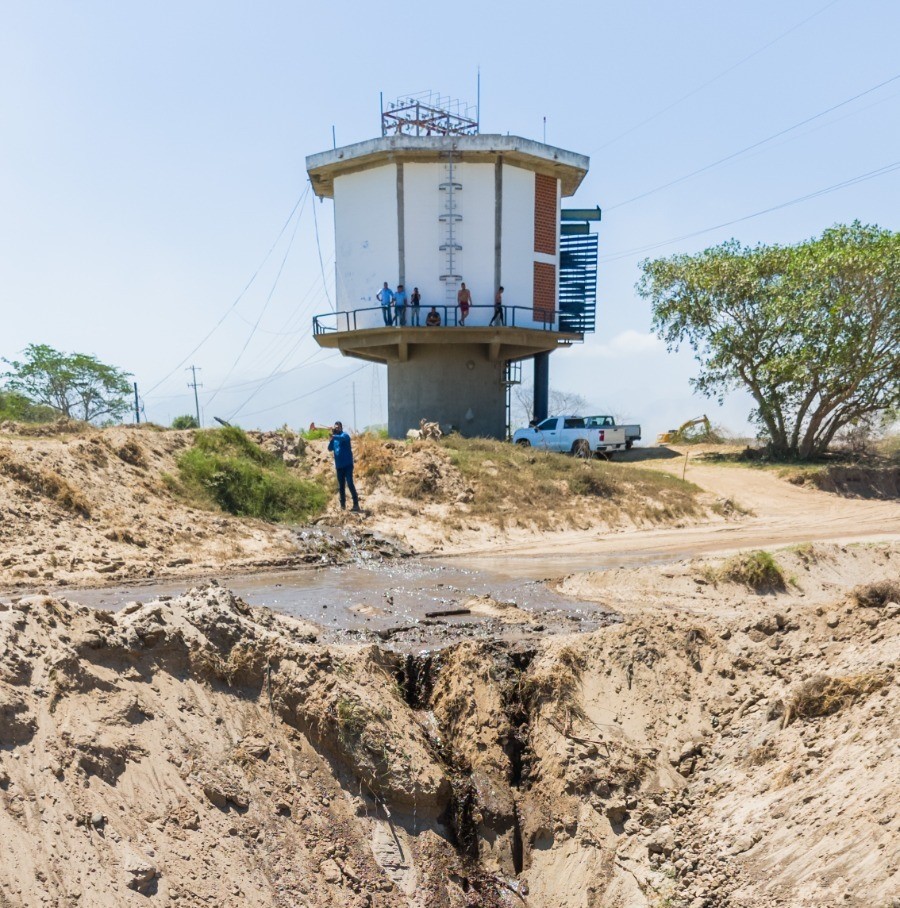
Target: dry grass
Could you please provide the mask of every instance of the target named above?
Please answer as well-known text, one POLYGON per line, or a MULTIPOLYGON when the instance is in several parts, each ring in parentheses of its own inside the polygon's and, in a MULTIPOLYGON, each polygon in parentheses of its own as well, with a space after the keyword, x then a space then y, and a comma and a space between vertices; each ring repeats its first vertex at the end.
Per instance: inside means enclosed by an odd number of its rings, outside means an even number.
POLYGON ((760 766, 776 758, 778 754, 775 744, 770 740, 749 752, 744 759, 745 763, 750 766, 760 766))
POLYGON ((146 468, 147 464, 143 449, 132 439, 128 439, 116 452, 117 456, 126 463, 141 468, 146 468))
POLYGON ((387 475, 393 473, 394 453, 394 447, 399 443, 395 442, 386 442, 377 436, 367 433, 356 436, 353 440, 354 471, 357 476, 371 478, 387 475))
POLYGON ((859 699, 880 689, 886 685, 889 679, 886 674, 872 673, 866 673, 857 675, 841 677, 820 675, 810 679, 799 686, 788 703, 784 724, 789 724, 794 718, 811 719, 831 715, 851 705, 859 699))
POLYGON ((583 708, 578 701, 577 695, 581 685, 581 677, 586 664, 585 656, 571 648, 562 648, 548 666, 535 669, 534 665, 528 672, 519 679, 519 697, 522 703, 526 705, 528 714, 542 707, 548 708, 552 718, 560 720, 564 729, 570 730, 573 720, 583 719, 585 715, 583 708))
POLYGON ((62 477, 53 471, 33 469, 12 458, 5 452, 0 452, 0 471, 14 480, 26 486, 34 493, 50 500, 66 510, 86 518, 90 518, 90 506, 84 495, 72 486, 62 477))
POLYGON ((582 522, 586 517, 597 517, 597 499, 602 501, 602 518, 609 523, 618 523, 625 515, 636 521, 663 522, 697 514, 697 487, 666 474, 622 464, 588 460, 516 446, 488 439, 466 439, 451 435, 440 444, 448 452, 451 464, 474 490, 474 497, 467 510, 471 515, 497 523, 515 517, 541 529, 582 522))
POLYGON ((238 644, 231 649, 225 659, 215 651, 207 649, 193 650, 190 655, 191 666, 200 677, 211 677, 224 682, 229 686, 259 683, 263 677, 267 666, 267 658, 260 648, 250 645, 238 644))
POLYGON ((874 583, 858 586, 851 591, 851 597, 858 606, 873 608, 881 608, 891 602, 900 603, 900 582, 889 580, 883 580, 874 583))
POLYGON ((394 490, 402 497, 413 500, 434 500, 439 497, 439 475, 436 470, 427 469, 420 472, 408 472, 398 475, 393 485, 394 490))

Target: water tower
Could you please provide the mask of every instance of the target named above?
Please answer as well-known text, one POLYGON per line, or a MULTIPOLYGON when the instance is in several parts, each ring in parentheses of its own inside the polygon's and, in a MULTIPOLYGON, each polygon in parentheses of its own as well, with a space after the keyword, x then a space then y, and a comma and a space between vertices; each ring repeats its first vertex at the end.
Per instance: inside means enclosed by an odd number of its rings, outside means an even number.
POLYGON ((312 155, 305 161, 315 195, 334 200, 336 311, 314 318, 314 335, 320 346, 339 349, 344 355, 388 365, 388 434, 399 439, 424 418, 454 427, 465 436, 507 437, 512 386, 521 381, 521 363, 530 358, 534 360, 535 417, 547 416, 550 352, 581 341, 595 326, 597 238, 588 224, 601 218, 599 208, 562 211, 561 200, 574 195, 589 169, 588 157, 518 136, 480 134, 477 115, 457 102, 428 93, 395 101, 382 111, 381 137, 312 155), (376 295, 386 281, 392 290, 402 283, 410 294, 415 286, 421 293, 420 325, 386 324, 376 295), (464 326, 460 324, 457 295, 463 281, 471 292, 473 306, 464 326), (503 324, 493 324, 495 293, 503 285, 503 324), (434 305, 442 319, 439 327, 426 327, 424 318, 434 305))

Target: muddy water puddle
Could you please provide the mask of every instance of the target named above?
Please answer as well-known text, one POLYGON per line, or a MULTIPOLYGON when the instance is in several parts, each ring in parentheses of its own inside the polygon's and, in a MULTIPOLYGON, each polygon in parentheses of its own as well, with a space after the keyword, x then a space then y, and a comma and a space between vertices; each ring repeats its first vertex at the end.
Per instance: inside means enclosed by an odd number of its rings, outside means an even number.
MULTIPOLYGON (((576 601, 558 594, 540 580, 516 578, 500 571, 481 570, 414 559, 404 559, 263 574, 223 576, 218 580, 248 602, 316 624, 320 629, 323 642, 375 642, 406 653, 437 648, 466 639, 498 639, 513 642, 543 635, 592 630, 619 620, 615 614, 594 604, 576 601), (435 614, 470 609, 468 614, 435 614)), ((130 601, 149 601, 160 597, 181 595, 189 585, 184 580, 92 589, 71 589, 60 592, 72 601, 88 606, 117 610, 130 601)))

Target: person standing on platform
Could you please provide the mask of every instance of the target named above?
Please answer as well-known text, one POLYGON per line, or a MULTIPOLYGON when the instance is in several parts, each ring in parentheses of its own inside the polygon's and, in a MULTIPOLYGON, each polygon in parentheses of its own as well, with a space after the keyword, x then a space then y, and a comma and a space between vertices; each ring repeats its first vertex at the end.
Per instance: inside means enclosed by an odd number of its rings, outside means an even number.
POLYGON ((394 294, 390 289, 387 282, 384 282, 383 287, 376 295, 376 299, 380 302, 385 326, 391 326, 393 322, 391 307, 394 298, 394 294))
POLYGON ((403 284, 398 284, 398 288, 394 295, 395 313, 395 324, 406 327, 406 319, 407 295, 403 284))
POLYGON ((457 295, 457 300, 460 313, 459 325, 465 326, 465 320, 468 315, 472 302, 471 292, 467 288, 465 282, 462 282, 457 295))
POLYGON ((420 326, 420 311, 421 295, 417 286, 414 289, 410 297, 411 310, 410 317, 410 322, 411 326, 420 326))
POLYGON ((504 290, 503 286, 500 286, 495 296, 493 316, 489 324, 489 325, 493 327, 498 320, 500 326, 504 326, 504 314, 502 297, 504 290))

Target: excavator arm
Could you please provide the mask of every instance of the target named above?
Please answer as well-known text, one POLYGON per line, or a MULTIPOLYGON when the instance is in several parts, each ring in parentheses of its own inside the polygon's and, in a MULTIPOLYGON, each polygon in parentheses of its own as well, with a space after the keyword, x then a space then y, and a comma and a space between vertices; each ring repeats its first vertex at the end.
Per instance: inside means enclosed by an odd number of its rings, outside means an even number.
POLYGON ((711 432, 711 424, 706 414, 689 420, 682 424, 679 428, 660 433, 657 437, 657 444, 667 444, 678 443, 685 440, 687 431, 697 425, 703 425, 704 429, 704 434, 709 435, 711 432))

